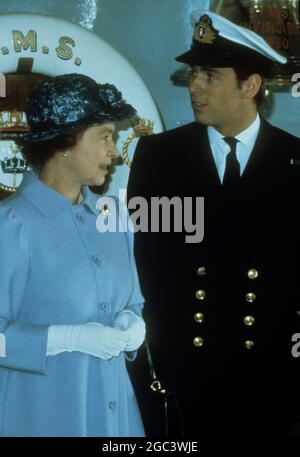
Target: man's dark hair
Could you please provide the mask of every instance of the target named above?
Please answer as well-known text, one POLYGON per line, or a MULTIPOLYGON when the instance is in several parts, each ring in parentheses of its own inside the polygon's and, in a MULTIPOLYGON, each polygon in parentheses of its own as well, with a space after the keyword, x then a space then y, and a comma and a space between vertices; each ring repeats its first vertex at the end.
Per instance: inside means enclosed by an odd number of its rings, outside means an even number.
POLYGON ((242 82, 246 80, 253 74, 258 74, 261 76, 262 80, 262 84, 258 92, 254 98, 255 104, 256 102, 257 107, 260 107, 263 103, 265 99, 265 95, 264 78, 262 74, 258 71, 257 71, 253 68, 234 67, 233 69, 237 77, 238 85, 240 87, 241 87, 242 82))

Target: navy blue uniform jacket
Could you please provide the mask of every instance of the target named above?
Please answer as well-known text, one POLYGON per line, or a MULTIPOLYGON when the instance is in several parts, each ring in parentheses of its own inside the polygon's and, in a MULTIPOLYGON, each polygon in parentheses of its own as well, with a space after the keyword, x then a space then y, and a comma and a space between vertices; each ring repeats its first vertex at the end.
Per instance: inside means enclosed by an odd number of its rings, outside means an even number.
MULTIPOLYGON (((148 337, 157 374, 168 388, 177 392, 182 410, 186 433, 196 436, 275 436, 289 434, 299 413, 297 405, 300 360, 291 356, 292 334, 300 331, 299 268, 299 229, 298 216, 300 177, 300 140, 262 120, 260 131, 246 168, 238 184, 226 191, 221 185, 210 148, 206 128, 196 122, 168 132, 140 138, 132 165, 128 189, 128 199, 140 195, 150 201, 152 197, 204 197, 205 232, 203 242, 196 244, 186 244, 185 239, 186 233, 136 233, 136 258, 144 296, 146 300, 145 315, 148 325, 148 337)), ((140 376, 136 382, 148 434, 162 434, 157 414, 148 402, 146 393, 148 379, 144 384, 140 376)))

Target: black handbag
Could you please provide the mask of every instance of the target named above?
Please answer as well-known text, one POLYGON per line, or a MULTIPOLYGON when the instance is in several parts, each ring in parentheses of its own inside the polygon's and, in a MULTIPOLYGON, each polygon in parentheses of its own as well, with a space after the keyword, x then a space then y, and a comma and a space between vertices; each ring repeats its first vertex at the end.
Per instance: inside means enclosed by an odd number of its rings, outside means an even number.
POLYGON ((170 391, 163 387, 156 374, 154 367, 149 345, 145 338, 144 347, 146 353, 146 357, 150 374, 151 381, 150 388, 153 394, 153 400, 159 403, 159 409, 163 417, 163 423, 164 433, 166 437, 175 436, 180 437, 184 437, 185 435, 183 424, 182 416, 176 392, 170 391))

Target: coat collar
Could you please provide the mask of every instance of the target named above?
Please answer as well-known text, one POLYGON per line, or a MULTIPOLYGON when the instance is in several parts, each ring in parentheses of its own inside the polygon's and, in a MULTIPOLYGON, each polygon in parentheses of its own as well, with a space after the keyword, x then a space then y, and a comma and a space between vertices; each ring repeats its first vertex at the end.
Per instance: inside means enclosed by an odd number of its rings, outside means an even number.
MULTIPOLYGON (((37 174, 32 170, 24 172, 22 182, 19 187, 17 192, 28 200, 41 212, 46 216, 53 217, 61 217, 69 210, 75 207, 70 201, 38 179, 37 174)), ((96 207, 96 203, 99 197, 101 197, 91 192, 88 186, 84 186, 82 188, 84 199, 81 205, 87 208, 97 216, 99 212, 96 207)))

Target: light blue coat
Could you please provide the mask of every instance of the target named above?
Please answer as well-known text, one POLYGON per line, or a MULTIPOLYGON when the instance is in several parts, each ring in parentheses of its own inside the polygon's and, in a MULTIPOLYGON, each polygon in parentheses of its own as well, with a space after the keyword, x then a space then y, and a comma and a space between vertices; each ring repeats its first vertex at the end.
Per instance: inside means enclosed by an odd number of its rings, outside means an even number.
MULTIPOLYGON (((135 396, 127 373, 124 353, 107 361, 77 352, 65 353, 52 357, 46 357, 48 326, 52 324, 80 324, 93 321, 112 326, 116 314, 125 308, 141 314, 143 299, 140 291, 132 249, 132 232, 100 233, 96 228, 96 219, 100 212, 96 208, 97 196, 84 187, 84 202, 77 207, 37 179, 33 172, 26 172, 18 191, 0 204, 0 333, 5 334, 6 356, 0 358, 0 436, 143 436, 144 432, 135 396)), ((135 358, 131 352, 127 358, 135 358)))

